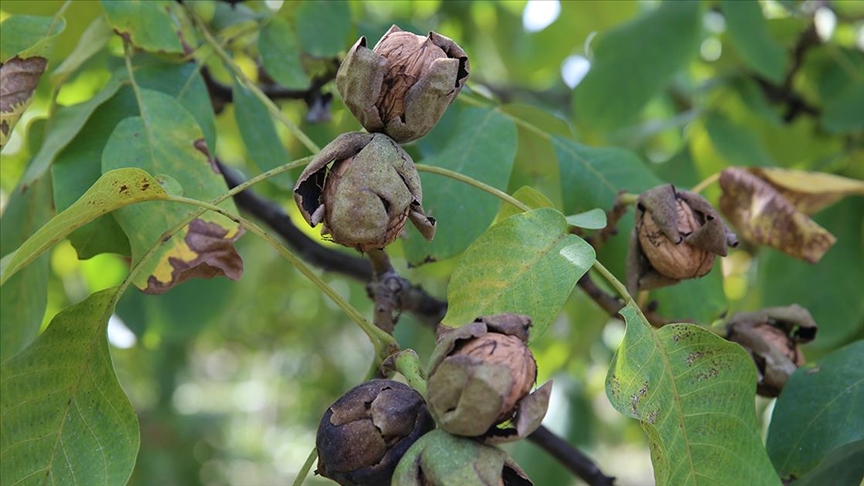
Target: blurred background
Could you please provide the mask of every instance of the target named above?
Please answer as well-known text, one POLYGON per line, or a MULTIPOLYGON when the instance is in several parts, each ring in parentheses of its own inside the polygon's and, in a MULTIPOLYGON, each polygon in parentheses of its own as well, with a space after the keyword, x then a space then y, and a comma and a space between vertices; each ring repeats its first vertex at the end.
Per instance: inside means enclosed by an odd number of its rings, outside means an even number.
MULTIPOLYGON (((760 159, 770 165, 836 172, 857 178, 864 176, 860 125, 834 125, 806 109, 830 104, 835 94, 864 79, 864 2, 759 1, 768 35, 793 80, 765 81, 730 40, 724 15, 715 2, 703 2, 698 53, 653 96, 636 119, 611 129, 599 129, 579 117, 573 94, 592 66, 594 37, 628 24, 659 7, 658 1, 387 1, 350 1, 351 26, 345 49, 363 34, 372 46, 391 24, 422 34, 432 29, 457 41, 471 57, 470 92, 506 103, 539 108, 582 143, 631 149, 664 178, 689 187, 728 165, 750 165, 760 159), (796 50, 806 43, 811 55, 796 58, 796 50)), ((273 485, 290 483, 312 449, 318 421, 327 405, 363 379, 373 350, 364 335, 306 279, 262 241, 247 235, 237 244, 245 262, 245 275, 237 282, 221 279, 189 282, 160 297, 127 291, 107 329, 118 377, 139 415, 142 445, 131 485, 273 485)), ((625 329, 577 289, 556 321, 535 347, 540 381, 555 379, 553 401, 545 425, 585 451, 622 486, 654 484, 647 443, 639 424, 613 410, 605 395, 604 382, 608 365, 625 329)), ((122 281, 129 267, 126 258, 106 253, 81 262, 66 241, 52 249, 46 325, 60 309, 122 281)), ((775 298, 758 269, 798 265, 773 251, 762 258, 742 250, 724 261, 713 276, 726 294, 720 307, 735 310, 775 298)), ((259 74, 255 61, 256 18, 287 7, 279 0, 213 3, 215 24, 223 35, 232 28, 241 33, 234 45, 235 59, 254 80, 259 74)), ((27 132, 45 122, 54 88, 44 82, 1 156, 0 204, 1 208, 39 144, 27 132)), ((57 104, 71 105, 91 98, 108 81, 111 69, 122 60, 122 44, 117 36, 58 91, 57 104)), ((342 132, 361 128, 341 103, 332 81, 322 89, 334 94, 329 120, 311 124, 304 101, 282 101, 282 110, 321 146, 342 132)), ((218 158, 249 176, 269 168, 256 166, 240 137, 232 105, 217 106, 218 158)), ((577 484, 571 475, 533 445, 525 442, 507 447, 537 485, 577 484)), ((400 273, 442 299, 457 258, 408 269, 399 242, 390 252, 400 273)), ((66 11, 67 26, 56 45, 55 60, 66 56, 101 9, 97 2, 75 1, 66 11)), ((825 310, 821 317, 849 322, 813 345, 807 356, 817 356, 862 333, 864 319, 858 305, 851 310, 825 310)), ((434 339, 432 330, 403 314, 395 334, 403 348, 414 348, 426 362, 434 339)), ((321 274, 328 283, 366 315, 372 315, 364 284, 333 274, 321 274)), ((418 162, 434 152, 464 103, 457 100, 433 134, 407 148, 418 162)), ((22 2, 3 0, 0 21, 12 14, 52 15, 62 1, 22 2)), ((287 180, 256 185, 256 192, 281 204, 299 224, 287 180)), ((861 215, 859 198, 833 208, 820 221, 837 235, 849 213, 861 215)), ((279 123, 275 126, 292 160, 309 154, 279 123)), ((516 165, 512 190, 518 188, 516 177, 541 179, 530 165, 516 165)), ((214 78, 230 86, 230 75, 213 60, 207 66, 214 78)), ((843 269, 845 259, 828 255, 824 269, 843 269)), ((621 72, 621 83, 640 83, 640 72, 621 72)), ((821 299, 798 280, 800 298, 821 299)), ((853 224, 851 255, 860 258, 853 224)), ((772 402, 757 403, 764 419, 772 402)), ((630 228, 622 226, 618 240, 624 240, 630 228)), ((310 476, 308 484, 328 483, 310 476)), ((671 35, 658 24, 657 35, 671 35)), ((623 254, 613 256, 623 267, 623 254)))

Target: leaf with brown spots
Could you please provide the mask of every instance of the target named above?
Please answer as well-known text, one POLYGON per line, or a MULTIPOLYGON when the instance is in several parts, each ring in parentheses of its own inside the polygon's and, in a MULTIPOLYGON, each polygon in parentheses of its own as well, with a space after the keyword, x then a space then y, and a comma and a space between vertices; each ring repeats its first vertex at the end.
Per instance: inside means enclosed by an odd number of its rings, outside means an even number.
POLYGON ((756 243, 770 246, 797 258, 813 263, 817 263, 835 242, 836 238, 797 208, 773 186, 745 169, 732 167, 722 171, 720 177, 720 185, 723 191, 720 201, 720 208, 724 215, 738 231, 739 236, 756 243))
POLYGON ((743 349, 696 325, 670 324, 655 331, 631 302, 620 311, 626 322, 625 336, 612 362, 606 381, 607 397, 618 411, 639 420, 648 437, 656 485, 710 484, 743 484, 776 485, 780 484, 761 441, 757 427, 754 403, 756 384, 756 373, 751 360, 743 349))
MULTIPOLYGON (((242 261, 233 244, 242 232, 238 223, 222 215, 210 212, 201 215, 171 239, 163 240, 164 232, 187 218, 195 209, 185 205, 159 201, 122 208, 112 215, 129 238, 134 265, 155 245, 161 245, 154 257, 147 260, 133 283, 146 293, 162 293, 191 278, 207 278, 223 275, 236 280, 242 273, 242 261)), ((203 201, 213 200, 227 190, 198 124, 193 116, 174 98, 162 92, 139 88, 139 108, 141 116, 129 117, 119 123, 109 138, 102 155, 102 171, 125 167, 139 167, 171 183, 172 191, 180 191, 186 197, 203 201)), ((228 212, 237 213, 233 201, 229 199, 219 205, 228 212)), ((149 187, 163 189, 155 181, 149 187)))
POLYGON ((16 250, 5 255, 0 262, 0 285, 4 284, 10 277, 33 261, 52 246, 61 241, 72 232, 99 217, 123 207, 139 202, 166 199, 168 196, 155 179, 141 169, 121 169, 107 172, 80 198, 68 208, 55 216, 31 236, 16 250))
POLYGON ((180 26, 176 18, 172 15, 176 11, 171 7, 172 2, 168 0, 126 1, 119 2, 103 0, 102 5, 109 24, 117 34, 130 42, 135 46, 149 52, 176 54, 184 54, 184 45, 181 41, 180 26))

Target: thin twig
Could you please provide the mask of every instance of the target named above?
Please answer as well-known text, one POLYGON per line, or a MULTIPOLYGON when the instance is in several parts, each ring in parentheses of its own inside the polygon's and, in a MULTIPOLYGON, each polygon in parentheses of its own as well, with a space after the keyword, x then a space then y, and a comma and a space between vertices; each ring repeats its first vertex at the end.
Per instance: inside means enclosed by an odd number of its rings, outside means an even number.
POLYGON ((614 486, 614 477, 606 476, 590 458, 542 425, 534 432, 527 439, 542 449, 556 459, 569 470, 591 486, 614 486))

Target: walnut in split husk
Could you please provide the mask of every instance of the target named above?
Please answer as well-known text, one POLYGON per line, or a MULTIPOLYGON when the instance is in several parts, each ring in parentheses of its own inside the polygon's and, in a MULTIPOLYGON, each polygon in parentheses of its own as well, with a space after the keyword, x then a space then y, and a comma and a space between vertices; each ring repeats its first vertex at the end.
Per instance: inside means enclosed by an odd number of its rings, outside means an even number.
POLYGON ((726 256, 728 246, 735 247, 738 243, 736 237, 723 222, 713 207, 701 196, 693 192, 676 190, 671 184, 656 187, 640 195, 637 204, 636 225, 632 233, 627 265, 627 288, 632 293, 675 284, 681 280, 702 277, 710 271, 717 255, 726 256))
POLYGON ((336 84, 345 104, 368 131, 384 133, 400 143, 406 143, 424 136, 433 128, 465 84, 469 73, 468 56, 454 41, 432 31, 426 37, 403 31, 394 24, 373 49, 367 49, 365 37, 361 37, 348 52, 337 74, 336 84))
POLYGON ((470 324, 444 332, 440 338, 430 362, 427 398, 430 410, 440 427, 451 434, 474 437, 488 444, 507 442, 523 438, 538 428, 546 412, 551 391, 551 381, 530 394, 536 380, 537 370, 533 355, 526 345, 530 318, 515 314, 500 314, 479 318, 470 324))

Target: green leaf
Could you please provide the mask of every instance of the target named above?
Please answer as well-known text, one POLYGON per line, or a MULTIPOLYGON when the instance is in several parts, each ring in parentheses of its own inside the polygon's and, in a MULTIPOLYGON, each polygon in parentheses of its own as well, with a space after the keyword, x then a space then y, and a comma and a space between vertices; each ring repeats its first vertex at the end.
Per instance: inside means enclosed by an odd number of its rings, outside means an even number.
POLYGON ((566 138, 555 136, 553 142, 560 169, 564 207, 565 213, 575 213, 597 208, 611 208, 619 192, 623 190, 633 193, 638 193, 664 183, 632 152, 617 148, 595 148, 580 144, 566 138))
POLYGON ((296 18, 297 34, 304 51, 315 57, 322 57, 335 56, 348 47, 347 43, 351 28, 351 9, 346 0, 331 0, 324 2, 302 2, 297 9, 296 18))
POLYGON ((51 78, 52 82, 56 84, 60 84, 84 64, 88 60, 105 46, 114 33, 102 15, 96 17, 83 33, 74 49, 52 73, 51 78))
POLYGON ((861 478, 864 478, 864 440, 848 443, 833 450, 819 465, 802 478, 792 483, 796 486, 822 486, 828 484, 835 486, 860 486, 861 478))
POLYGON ((568 225, 589 229, 596 230, 605 228, 607 224, 606 212, 603 209, 596 208, 583 212, 565 217, 568 225))
MULTIPOLYGON (((5 284, 0 295, 0 364, 28 345, 37 335, 47 306, 47 286, 49 270, 49 258, 45 255, 5 284)), ((0 256, 6 255, 18 247, 52 217, 50 178, 44 176, 27 188, 18 187, 12 194, 4 210, 0 225, 4 229, 0 233, 0 256)))
POLYGON ((215 117, 212 104, 205 84, 196 63, 172 64, 164 63, 147 63, 135 69, 135 79, 139 87, 155 90, 175 98, 194 118, 204 135, 208 148, 216 148, 216 130, 215 117))
POLYGON ((728 165, 743 166, 774 166, 775 162, 755 134, 747 128, 735 124, 726 117, 720 114, 715 113, 708 116, 705 122, 705 127, 713 145, 718 152, 726 161, 728 165))
MULTIPOLYGON (((51 174, 53 179, 54 201, 57 211, 64 211, 77 201, 102 175, 101 158, 103 150, 111 133, 120 121, 137 113, 137 102, 131 86, 124 86, 109 100, 97 108, 81 130, 81 135, 74 138, 68 146, 60 152, 51 167, 51 174)), ((129 256, 131 252, 128 239, 123 231, 111 215, 107 214, 76 230, 69 235, 70 241, 77 252, 79 259, 88 259, 98 254, 106 252, 129 256)))
POLYGON ((122 75, 115 75, 99 93, 86 102, 67 107, 59 107, 50 120, 45 138, 40 149, 33 158, 22 177, 22 184, 28 185, 44 173, 62 149, 68 145, 78 134, 84 125, 96 109, 112 97, 122 86, 124 79, 122 75))
POLYGON ((139 434, 137 418, 114 373, 106 337, 107 324, 113 310, 118 289, 112 288, 92 295, 82 302, 66 309, 55 317, 47 330, 28 348, 0 366, 0 452, 3 467, 2 480, 3 484, 125 484, 132 472, 139 446, 139 434))
POLYGON ((109 25, 120 35, 130 40, 133 45, 146 51, 179 54, 184 52, 183 46, 178 36, 178 27, 171 15, 171 2, 167 0, 129 0, 120 2, 108 0, 102 0, 102 4, 109 25))
POLYGON ((291 89, 306 89, 310 83, 302 64, 296 38, 290 24, 280 17, 276 16, 269 21, 260 32, 258 40, 258 46, 264 68, 269 75, 282 86, 291 89))
POLYGON ((657 8, 627 23, 599 35, 597 40, 591 68, 585 78, 575 89, 573 105, 577 119, 586 125, 605 131, 616 129, 629 122, 640 112, 647 102, 665 86, 674 73, 683 67, 697 51, 701 41, 701 2, 681 1, 677 2, 664 2, 657 8))
POLYGON ((513 116, 520 121, 518 125, 518 148, 507 192, 512 192, 524 186, 534 187, 548 197, 556 207, 561 207, 561 180, 558 165, 550 135, 573 136, 570 127, 566 121, 546 111, 534 106, 517 104, 501 106, 502 111, 513 116))
MULTIPOLYGON (((242 273, 242 261, 232 243, 240 236, 240 225, 220 214, 206 213, 195 219, 182 231, 167 241, 162 241, 164 232, 178 223, 196 209, 172 203, 156 202, 122 208, 112 214, 130 239, 133 264, 137 264, 145 253, 154 245, 159 244, 160 248, 154 257, 143 263, 143 268, 133 282, 140 289, 150 293, 161 293, 191 278, 224 275, 236 280, 242 273)), ((186 197, 206 201, 213 200, 228 189, 209 151, 200 129, 191 114, 172 97, 158 91, 141 88, 137 91, 141 116, 126 118, 115 128, 102 154, 102 171, 125 167, 139 167, 155 175, 165 174, 176 180, 182 188, 186 197)), ((236 213, 233 201, 229 199, 219 205, 227 210, 236 213)))
POLYGON ((509 312, 527 315, 532 319, 531 342, 535 341, 554 320, 578 281, 596 260, 593 248, 579 237, 569 234, 565 218, 559 211, 549 208, 543 208, 512 216, 493 226, 482 235, 465 251, 448 285, 448 310, 443 323, 454 327, 472 322, 478 316, 509 312))
POLYGON ((777 401, 769 427, 766 447, 773 463, 782 478, 800 478, 815 468, 833 451, 843 445, 864 439, 864 416, 861 412, 864 393, 864 341, 859 340, 824 357, 811 367, 800 368, 790 377, 777 401))
POLYGON ((39 57, 48 58, 56 36, 65 29, 65 20, 61 17, 55 17, 24 15, 13 15, 0 24, 0 34, 4 40, 0 48, 0 63, 4 63, 16 56, 22 59, 33 57, 39 57))
POLYGON ((758 73, 778 85, 782 83, 786 75, 787 61, 786 49, 779 42, 772 38, 769 32, 767 22, 763 15, 761 5, 755 0, 748 1, 734 0, 721 0, 720 6, 725 18, 731 42, 745 62, 758 73))
MULTIPOLYGON (((435 240, 427 242, 414 232, 405 243, 406 256, 412 264, 418 265, 424 262, 438 260, 461 253, 489 226, 498 211, 500 200, 462 182, 432 174, 421 174, 423 193, 423 204, 426 214, 436 218, 438 226, 435 240)), ((502 190, 506 188, 516 151, 516 128, 512 120, 496 110, 487 108, 469 108, 461 111, 448 144, 438 153, 423 160, 423 163, 453 170, 502 190)))
POLYGON ((672 319, 685 320, 705 324, 710 324, 728 310, 728 303, 723 286, 723 278, 721 266, 718 260, 710 272, 701 278, 685 280, 673 286, 651 291, 650 298, 656 300, 659 304, 657 311, 659 315, 672 319))
POLYGON ((864 128, 864 119, 861 115, 864 111, 864 82, 860 82, 844 91, 825 103, 822 116, 821 123, 824 129, 833 134, 837 134, 861 132, 864 128))
MULTIPOLYGON (((259 100, 241 83, 235 82, 233 92, 234 111, 236 123, 248 153, 253 162, 263 171, 269 170, 290 161, 290 155, 282 142, 279 138, 273 123, 273 120, 266 106, 259 100)), ((268 179, 284 189, 293 190, 293 181, 289 173, 284 172, 268 179)))
POLYGON ((626 322, 625 336, 613 359, 606 381, 606 392, 611 403, 621 413, 637 419, 648 437, 656 484, 661 485, 718 484, 780 485, 758 433, 754 406, 756 374, 752 360, 744 349, 698 326, 686 324, 669 324, 655 331, 631 302, 620 311, 626 322))
POLYGON ((864 329, 864 301, 861 297, 861 290, 864 286, 864 206, 860 197, 852 197, 839 202, 814 216, 814 220, 836 236, 837 241, 816 266, 772 250, 765 249, 759 254, 758 289, 763 295, 760 307, 783 305, 797 303, 809 310, 820 327, 818 339, 809 344, 808 349, 831 350, 846 343, 864 329))
POLYGON ((68 208, 55 216, 30 237, 16 250, 4 256, 0 262, 0 285, 4 285, 10 277, 33 261, 46 250, 66 237, 70 233, 100 216, 117 209, 137 202, 164 199, 168 196, 154 178, 141 169, 122 169, 108 172, 99 179, 81 198, 68 208))
MULTIPOLYGON (((542 193, 532 187, 526 186, 520 188, 514 192, 512 196, 519 201, 524 203, 532 209, 545 208, 553 208, 554 206, 550 200, 542 193)), ((503 204, 497 219, 499 221, 511 216, 522 213, 522 210, 510 204, 503 204)))

